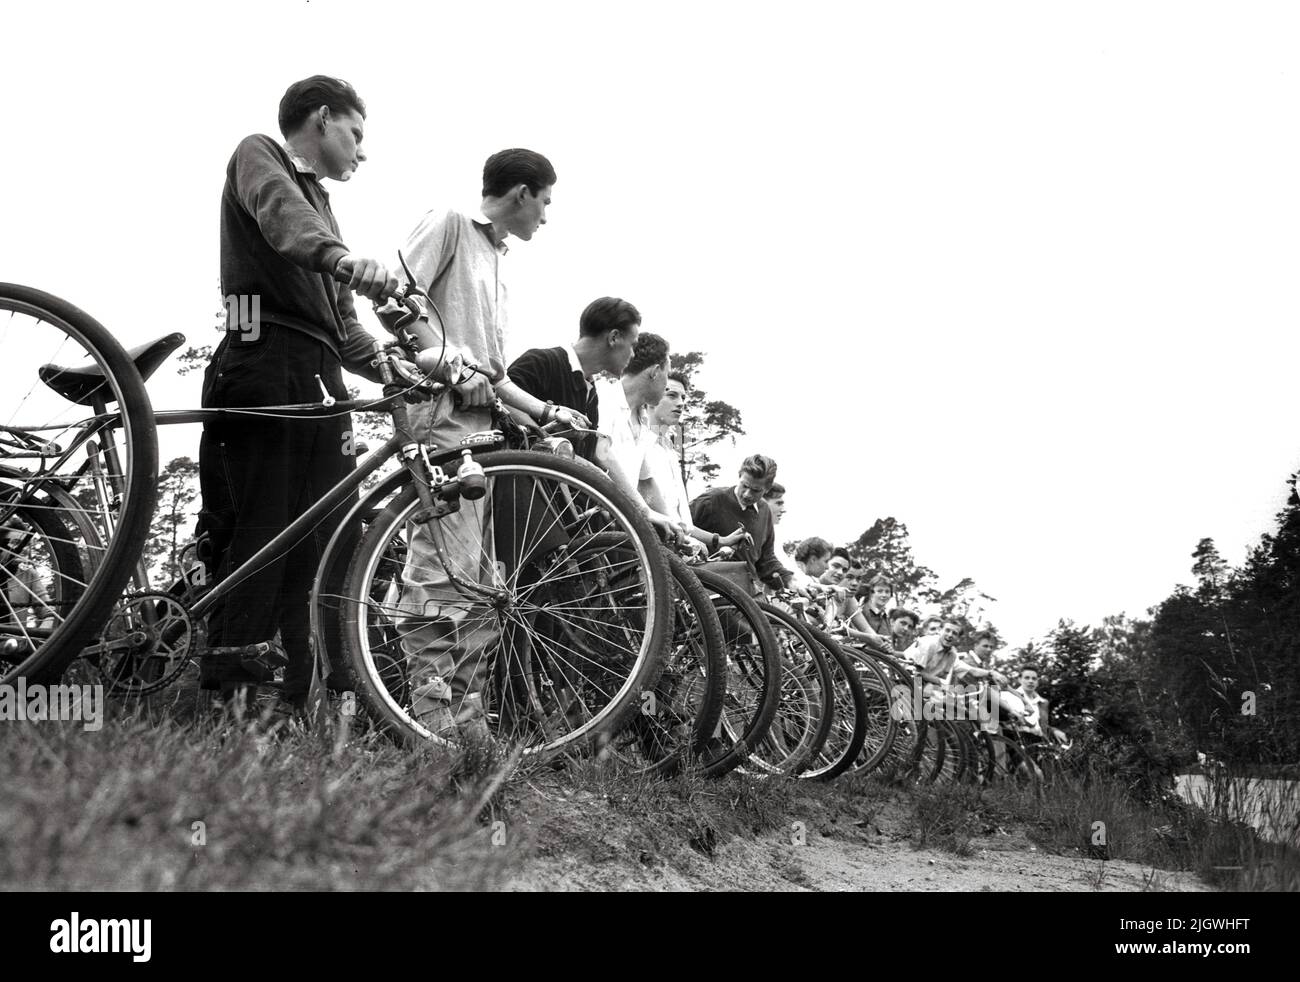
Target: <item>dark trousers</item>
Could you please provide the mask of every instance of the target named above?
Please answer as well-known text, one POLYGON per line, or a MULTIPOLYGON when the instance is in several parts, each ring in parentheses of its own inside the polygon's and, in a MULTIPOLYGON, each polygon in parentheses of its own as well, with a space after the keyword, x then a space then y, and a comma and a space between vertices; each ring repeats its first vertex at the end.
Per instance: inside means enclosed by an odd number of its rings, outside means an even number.
MULTIPOLYGON (((246 561, 355 469, 351 420, 345 415, 319 419, 283 419, 267 417, 237 417, 204 425, 199 461, 203 507, 199 528, 211 536, 217 582, 246 561)), ((283 697, 304 697, 310 684, 309 593, 324 546, 352 500, 347 500, 286 555, 264 566, 215 605, 208 618, 208 646, 246 645, 273 639, 278 631, 289 663, 285 671, 283 697)), ((317 341, 291 328, 263 323, 260 336, 228 334, 217 349, 205 373, 202 404, 205 408, 278 405, 322 401, 318 374, 334 397, 347 399, 339 358, 317 341)), ((253 678, 235 660, 204 659, 200 676, 205 687, 253 678)))

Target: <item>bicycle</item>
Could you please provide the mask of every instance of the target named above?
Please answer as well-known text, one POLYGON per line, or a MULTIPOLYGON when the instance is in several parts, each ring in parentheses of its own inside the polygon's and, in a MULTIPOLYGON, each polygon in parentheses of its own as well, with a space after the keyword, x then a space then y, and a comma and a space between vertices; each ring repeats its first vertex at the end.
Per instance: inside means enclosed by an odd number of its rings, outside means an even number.
POLYGON ((156 497, 157 443, 150 402, 143 380, 175 346, 169 337, 126 351, 101 324, 79 308, 49 293, 16 284, 0 283, 0 355, 11 383, 0 397, 0 569, 3 573, 0 618, 0 683, 57 681, 67 664, 95 638, 131 577, 132 569, 145 544, 156 497), (122 434, 122 448, 115 445, 114 430, 122 434))
MULTIPOLYGON (((76 660, 119 691, 142 693, 173 681, 192 655, 193 628, 231 588, 289 551, 321 522, 344 512, 322 555, 310 600, 315 657, 335 689, 351 689, 380 728, 400 741, 449 741, 426 725, 403 641, 414 631, 432 626, 478 627, 482 646, 461 654, 492 666, 482 692, 461 694, 457 710, 479 714, 502 736, 523 741, 529 753, 550 753, 607 739, 637 710, 640 693, 656 684, 666 653, 672 615, 667 568, 651 525, 601 471, 573 457, 569 441, 527 432, 500 412, 493 430, 472 434, 455 447, 429 448, 409 432, 405 397, 450 398, 451 388, 408 369, 409 342, 398 323, 396 341, 375 345, 374 362, 384 382, 384 397, 371 401, 323 397, 320 403, 151 413, 142 380, 184 339, 176 334, 134 350, 138 370, 113 350, 104 328, 59 299, 20 287, 0 286, 0 310, 18 310, 38 323, 52 322, 93 349, 96 372, 58 369, 40 376, 71 403, 79 397, 96 412, 90 419, 0 428, 4 443, 0 485, 5 517, 38 514, 110 539, 95 551, 89 583, 70 565, 54 577, 68 588, 50 605, 60 622, 51 630, 27 628, 13 612, 0 631, 42 642, 20 662, 7 662, 5 679, 37 671, 56 679, 76 660), (112 606, 134 573, 150 516, 157 447, 154 426, 264 416, 306 419, 361 410, 388 412, 395 432, 340 483, 252 557, 215 584, 199 564, 167 591, 142 591, 112 606), (447 616, 424 616, 403 608, 399 598, 407 577, 429 571, 413 568, 410 542, 422 525, 450 587, 447 616), (477 541, 458 541, 441 520, 465 509, 485 532, 477 541), (89 457, 75 469, 66 465, 70 451, 38 434, 55 427, 75 434, 70 445, 89 457), (357 501, 358 488, 392 458, 402 465, 357 501), (602 546, 613 535, 624 557, 611 562, 602 546), (41 461, 34 471, 8 463, 23 454, 41 461), (77 505, 76 493, 98 503, 93 510, 77 505)), ((413 286, 399 297, 405 317, 438 320, 436 306, 413 286)), ((47 553, 72 565, 77 540, 55 528, 47 553)), ((271 669, 269 644, 243 648, 248 663, 271 669)))

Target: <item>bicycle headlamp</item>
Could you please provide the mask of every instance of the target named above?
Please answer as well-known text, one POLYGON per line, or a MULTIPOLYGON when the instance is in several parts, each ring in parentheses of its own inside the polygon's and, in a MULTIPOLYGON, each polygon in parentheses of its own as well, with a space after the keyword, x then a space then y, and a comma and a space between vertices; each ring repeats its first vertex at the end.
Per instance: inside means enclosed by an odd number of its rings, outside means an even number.
POLYGON ((568 439, 555 437, 548 437, 538 441, 533 445, 533 449, 567 459, 573 460, 575 456, 573 445, 568 439))

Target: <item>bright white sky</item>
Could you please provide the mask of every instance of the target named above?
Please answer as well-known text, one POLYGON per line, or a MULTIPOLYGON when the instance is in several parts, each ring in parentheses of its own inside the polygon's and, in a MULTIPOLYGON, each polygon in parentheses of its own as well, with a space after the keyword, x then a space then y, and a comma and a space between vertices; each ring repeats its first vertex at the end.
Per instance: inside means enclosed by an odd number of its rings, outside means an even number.
MULTIPOLYGON (((1291 4, 800 2, 389 4, 261 2, 7 5, 0 15, 5 142, 0 158, 0 278, 42 287, 84 306, 129 344, 175 329, 208 344, 218 302, 218 202, 228 158, 240 137, 276 132, 277 102, 289 82, 320 71, 349 79, 368 103, 367 162, 332 198, 350 248, 388 257, 428 207, 476 204, 483 158, 509 145, 545 152, 559 171, 548 227, 508 256, 513 352, 570 339, 583 305, 600 294, 625 296, 676 349, 708 352, 701 385, 742 409, 749 436, 717 455, 728 473, 746 452, 775 455, 791 508, 779 536, 851 539, 882 515, 907 522, 917 557, 949 584, 968 574, 999 601, 988 613, 1014 645, 1049 631, 1062 615, 1087 623, 1122 610, 1136 615, 1187 580, 1196 540, 1212 535, 1233 564, 1271 523, 1300 452, 1294 405, 1300 248, 1300 10, 1291 4)), ((151 382, 156 407, 198 405, 198 376, 151 382)), ((163 457, 197 453, 197 429, 169 430, 163 457)))

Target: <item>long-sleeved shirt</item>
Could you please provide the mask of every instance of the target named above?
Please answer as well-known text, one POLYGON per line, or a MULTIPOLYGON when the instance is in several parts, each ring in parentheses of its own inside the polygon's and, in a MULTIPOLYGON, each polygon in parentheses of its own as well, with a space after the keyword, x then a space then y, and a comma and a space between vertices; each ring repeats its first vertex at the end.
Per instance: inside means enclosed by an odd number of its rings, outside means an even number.
POLYGON ((454 210, 437 210, 427 213, 408 237, 402 252, 419 286, 427 292, 441 313, 448 356, 459 350, 486 372, 495 385, 508 380, 504 353, 507 328, 506 288, 500 277, 499 258, 507 251, 504 242, 497 242, 491 222, 480 215, 473 218, 454 210))
MULTIPOLYGON (((599 422, 599 402, 596 386, 586 377, 572 345, 552 348, 535 348, 527 350, 509 365, 508 374, 511 381, 522 390, 539 399, 583 413, 596 428, 599 422)), ((569 434, 568 438, 577 454, 589 460, 595 460, 595 437, 591 434, 569 434)))
POLYGON ((581 412, 595 425, 599 422, 599 402, 595 386, 585 375, 573 347, 569 345, 550 348, 535 348, 527 350, 510 364, 508 371, 511 381, 525 391, 541 400, 581 412))
POLYGON ((753 561, 759 577, 770 586, 779 589, 789 582, 793 575, 775 556, 775 534, 771 510, 760 502, 742 509, 733 487, 720 487, 706 491, 692 501, 690 510, 695 525, 702 530, 720 535, 730 534, 739 526, 749 533, 754 543, 753 548, 744 543, 739 547, 746 550, 753 561))
MULTIPOLYGON (((338 354, 345 368, 376 381, 378 372, 369 365, 376 339, 359 324, 351 292, 331 276, 338 262, 348 252, 329 204, 329 196, 310 167, 295 162, 287 151, 267 135, 252 135, 242 140, 229 161, 220 212, 220 269, 222 293, 228 298, 248 298, 248 302, 227 302, 228 314, 236 311, 307 333, 338 354)), ((254 325, 227 321, 227 332, 248 332, 254 325)))

